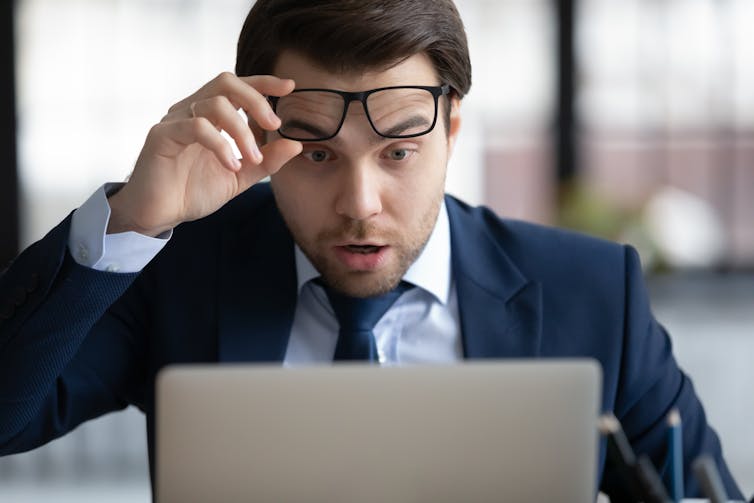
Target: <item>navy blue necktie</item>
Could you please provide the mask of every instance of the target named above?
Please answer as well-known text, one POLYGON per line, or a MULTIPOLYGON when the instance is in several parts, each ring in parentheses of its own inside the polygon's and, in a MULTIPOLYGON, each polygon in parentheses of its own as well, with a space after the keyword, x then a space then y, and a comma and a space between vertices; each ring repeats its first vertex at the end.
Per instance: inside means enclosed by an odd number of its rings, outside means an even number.
POLYGON ((373 329, 380 319, 400 296, 404 292, 413 286, 403 281, 393 290, 379 296, 364 298, 358 298, 347 296, 323 285, 340 327, 338 339, 334 356, 334 360, 357 360, 378 361, 377 352, 373 329))

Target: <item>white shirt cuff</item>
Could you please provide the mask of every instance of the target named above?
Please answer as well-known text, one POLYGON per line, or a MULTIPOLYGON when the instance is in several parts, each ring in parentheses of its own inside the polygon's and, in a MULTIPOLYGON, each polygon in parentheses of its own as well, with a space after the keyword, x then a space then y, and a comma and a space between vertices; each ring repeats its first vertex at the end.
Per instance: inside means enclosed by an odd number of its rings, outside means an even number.
POLYGON ((134 232, 106 234, 111 212, 106 195, 112 193, 123 185, 122 183, 107 183, 92 194, 88 200, 73 213, 68 245, 71 255, 78 264, 101 271, 127 273, 139 272, 161 251, 172 235, 172 229, 154 238, 134 232))

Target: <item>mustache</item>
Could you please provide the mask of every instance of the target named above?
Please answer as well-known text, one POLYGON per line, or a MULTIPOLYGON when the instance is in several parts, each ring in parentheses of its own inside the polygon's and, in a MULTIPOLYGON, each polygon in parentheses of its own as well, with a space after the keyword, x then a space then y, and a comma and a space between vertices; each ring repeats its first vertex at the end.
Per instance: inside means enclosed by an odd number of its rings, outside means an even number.
POLYGON ((368 238, 385 237, 390 234, 382 231, 373 223, 356 220, 349 220, 336 228, 328 229, 319 233, 317 237, 319 241, 337 241, 360 240, 365 240, 368 238))

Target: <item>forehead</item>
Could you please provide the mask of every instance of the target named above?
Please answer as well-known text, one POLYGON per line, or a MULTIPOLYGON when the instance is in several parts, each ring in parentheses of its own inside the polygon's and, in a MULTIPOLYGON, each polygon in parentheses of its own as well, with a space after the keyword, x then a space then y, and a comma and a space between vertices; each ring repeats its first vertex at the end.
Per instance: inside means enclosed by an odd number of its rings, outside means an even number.
POLYGON ((347 91, 361 91, 375 88, 402 85, 427 85, 432 86, 440 84, 433 66, 429 58, 423 53, 416 54, 390 68, 357 72, 335 73, 316 65, 307 58, 293 51, 283 51, 278 58, 273 74, 281 78, 289 78, 295 80, 297 88, 318 88, 335 89, 347 91))

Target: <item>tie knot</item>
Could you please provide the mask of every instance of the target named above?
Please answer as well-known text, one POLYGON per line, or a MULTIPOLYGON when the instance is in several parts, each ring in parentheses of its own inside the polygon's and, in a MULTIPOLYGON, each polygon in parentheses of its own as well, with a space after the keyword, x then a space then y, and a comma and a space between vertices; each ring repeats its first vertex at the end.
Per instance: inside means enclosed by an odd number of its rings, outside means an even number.
POLYGON ((409 283, 402 281, 396 288, 382 295, 364 298, 351 297, 340 293, 326 286, 324 288, 342 331, 355 332, 370 332, 386 312, 405 291, 412 287, 409 283))
POLYGON ((378 355, 375 340, 372 331, 380 319, 401 294, 413 286, 403 281, 394 289, 386 294, 365 298, 357 298, 348 296, 335 291, 325 285, 321 281, 317 280, 324 288, 339 324, 339 334, 333 360, 360 360, 375 361, 378 355))

